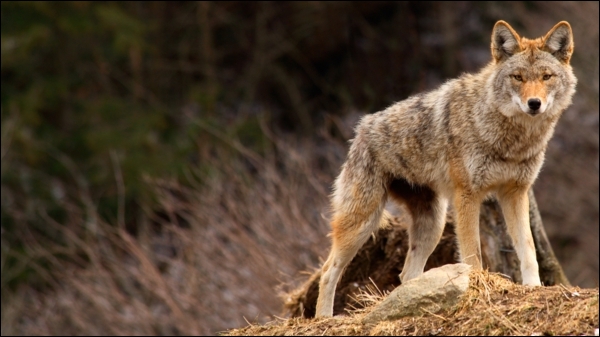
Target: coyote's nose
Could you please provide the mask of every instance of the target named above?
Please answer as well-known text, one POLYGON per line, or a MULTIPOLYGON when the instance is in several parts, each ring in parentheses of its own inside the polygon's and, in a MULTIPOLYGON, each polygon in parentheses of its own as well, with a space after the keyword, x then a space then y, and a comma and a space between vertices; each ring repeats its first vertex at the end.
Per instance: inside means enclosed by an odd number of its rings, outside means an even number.
POLYGON ((531 98, 533 99, 529 99, 527 103, 528 103, 528 107, 532 110, 535 111, 539 109, 541 105, 541 100, 537 98, 531 98))

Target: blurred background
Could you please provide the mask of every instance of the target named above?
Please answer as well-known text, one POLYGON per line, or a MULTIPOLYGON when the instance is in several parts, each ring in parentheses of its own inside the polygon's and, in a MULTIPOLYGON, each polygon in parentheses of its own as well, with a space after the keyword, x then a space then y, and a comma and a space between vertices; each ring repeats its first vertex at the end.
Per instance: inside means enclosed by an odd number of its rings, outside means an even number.
POLYGON ((571 22, 576 48, 571 62, 579 81, 574 103, 562 117, 547 151, 546 161, 534 189, 550 241, 572 284, 584 287, 598 287, 598 84, 598 2, 153 2, 39 2, 1 2, 1 334, 210 334, 283 315, 282 296, 305 279, 329 252, 328 193, 345 157, 353 126, 362 114, 375 112, 411 95, 434 87, 464 72, 474 72, 490 61, 490 33, 496 20, 507 20, 522 36, 541 37, 561 19, 571 22))

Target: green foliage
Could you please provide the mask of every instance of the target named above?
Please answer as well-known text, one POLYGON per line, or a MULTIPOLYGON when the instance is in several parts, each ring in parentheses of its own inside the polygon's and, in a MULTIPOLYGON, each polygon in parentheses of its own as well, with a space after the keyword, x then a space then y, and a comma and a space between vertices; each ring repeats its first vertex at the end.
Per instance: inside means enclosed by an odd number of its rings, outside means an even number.
MULTIPOLYGON (((177 176, 188 163, 187 159, 196 149, 193 141, 199 130, 192 125, 178 124, 172 113, 177 107, 165 108, 143 85, 143 72, 140 64, 151 50, 147 34, 153 30, 152 24, 131 15, 138 5, 134 3, 124 4, 80 2, 2 2, 2 61, 1 98, 2 120, 2 214, 3 240, 10 242, 13 252, 18 252, 22 226, 56 241, 62 239, 48 229, 40 215, 43 210, 59 223, 65 223, 64 197, 78 201, 82 189, 88 190, 100 213, 112 220, 116 218, 118 189, 115 174, 120 173, 125 184, 125 201, 129 208, 152 199, 143 177, 177 176)), ((134 221, 132 212, 126 212, 126 222, 134 221)), ((3 273, 3 285, 8 281, 3 273)), ((170 97, 160 97, 167 101, 170 97)))

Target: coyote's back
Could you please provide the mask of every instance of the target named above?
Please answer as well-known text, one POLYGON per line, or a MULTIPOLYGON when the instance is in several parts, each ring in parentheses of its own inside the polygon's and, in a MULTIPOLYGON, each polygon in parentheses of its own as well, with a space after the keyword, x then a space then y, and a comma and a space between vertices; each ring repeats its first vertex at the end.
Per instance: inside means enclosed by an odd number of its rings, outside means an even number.
POLYGON ((443 228, 447 205, 452 202, 456 212, 456 230, 461 260, 477 268, 482 268, 478 224, 480 203, 489 195, 495 195, 501 205, 507 226, 520 260, 524 284, 540 285, 537 263, 529 224, 527 192, 535 180, 541 167, 546 147, 561 114, 570 104, 577 82, 569 63, 574 47, 571 28, 567 22, 559 22, 543 37, 533 40, 522 38, 504 21, 498 21, 493 29, 491 48, 493 61, 476 74, 467 74, 446 83, 436 90, 408 98, 380 112, 365 116, 359 123, 346 160, 335 182, 332 198, 332 250, 323 266, 316 316, 332 316, 335 288, 344 269, 371 234, 379 225, 384 214, 384 206, 389 197, 406 205, 413 219, 409 232, 409 251, 400 277, 403 283, 421 274, 427 259, 439 241, 443 228))

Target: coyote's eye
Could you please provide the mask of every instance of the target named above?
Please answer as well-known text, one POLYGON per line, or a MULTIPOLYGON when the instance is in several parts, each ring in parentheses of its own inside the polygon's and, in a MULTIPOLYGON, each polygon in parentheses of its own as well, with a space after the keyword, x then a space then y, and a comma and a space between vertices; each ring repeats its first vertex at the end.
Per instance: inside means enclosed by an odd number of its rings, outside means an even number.
POLYGON ((553 76, 549 74, 545 74, 544 76, 543 74, 543 80, 546 81, 548 80, 553 76))
POLYGON ((512 75, 512 77, 516 80, 521 82, 523 80, 521 75, 512 75))

